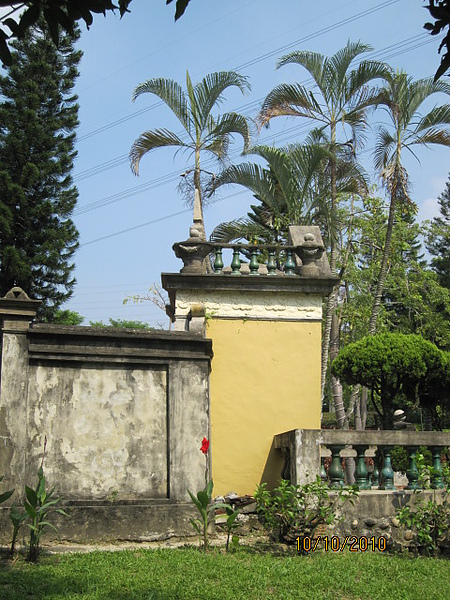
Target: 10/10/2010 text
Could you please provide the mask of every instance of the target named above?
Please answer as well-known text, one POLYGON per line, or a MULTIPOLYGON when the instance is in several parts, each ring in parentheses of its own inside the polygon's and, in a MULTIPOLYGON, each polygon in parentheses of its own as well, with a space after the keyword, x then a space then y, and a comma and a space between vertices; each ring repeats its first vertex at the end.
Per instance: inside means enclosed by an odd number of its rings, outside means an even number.
POLYGON ((347 536, 343 538, 336 536, 331 537, 325 536, 318 536, 314 538, 306 536, 304 537, 296 537, 297 551, 303 553, 315 552, 322 549, 326 551, 341 552, 347 548, 349 552, 361 552, 374 551, 384 552, 387 548, 387 541, 385 537, 381 536, 377 538, 373 537, 369 538, 365 536, 347 536))

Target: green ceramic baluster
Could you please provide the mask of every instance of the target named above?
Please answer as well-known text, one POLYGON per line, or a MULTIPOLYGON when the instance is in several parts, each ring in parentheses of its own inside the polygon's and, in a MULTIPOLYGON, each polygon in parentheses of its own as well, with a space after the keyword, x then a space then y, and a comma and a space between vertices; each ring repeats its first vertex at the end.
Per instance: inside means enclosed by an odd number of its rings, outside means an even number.
POLYGON ((292 250, 286 250, 286 261, 284 267, 284 271, 286 276, 291 276, 295 275, 295 263, 293 259, 293 254, 292 250))
POLYGON ((222 248, 216 248, 214 266, 214 272, 217 274, 221 274, 224 266, 222 255, 222 248))
POLYGON ((408 462, 409 460, 408 468, 406 474, 408 480, 408 484, 407 489, 414 490, 420 489, 419 476, 419 472, 415 460, 418 447, 408 447, 408 462))
POLYGON ((250 275, 254 276, 258 276, 259 274, 258 269, 259 271, 259 265, 257 257, 258 253, 258 249, 255 247, 251 249, 251 259, 249 265, 250 271, 250 275))
POLYGON ((325 457, 321 457, 320 476, 321 480, 323 483, 327 483, 328 478, 327 473, 325 467, 325 457))
POLYGON ((234 248, 233 251, 233 256, 231 265, 232 271, 231 275, 241 275, 240 270, 241 266, 241 262, 239 256, 239 248, 234 248))
POLYGON ((272 276, 276 275, 276 254, 275 250, 270 250, 269 252, 267 266, 268 271, 268 275, 272 276))
POLYGON ((433 466, 434 472, 432 478, 432 483, 431 487, 434 489, 444 489, 445 485, 442 476, 442 468, 440 456, 441 454, 441 447, 432 447, 433 466))
POLYGON ((381 476, 382 482, 380 486, 379 485, 380 489, 389 490, 394 490, 396 489, 393 482, 394 480, 394 472, 391 465, 391 447, 383 447, 383 456, 384 458, 383 463, 383 467, 381 471, 381 476))
POLYGON ((372 489, 368 478, 368 473, 367 468, 365 462, 365 452, 369 446, 363 446, 357 445, 355 449, 357 453, 357 462, 355 472, 355 477, 356 483, 360 490, 372 489))
POLYGON ((330 448, 332 456, 332 461, 329 470, 328 474, 330 478, 330 488, 337 488, 344 487, 344 474, 342 469, 340 451, 345 447, 341 445, 330 445, 330 448))

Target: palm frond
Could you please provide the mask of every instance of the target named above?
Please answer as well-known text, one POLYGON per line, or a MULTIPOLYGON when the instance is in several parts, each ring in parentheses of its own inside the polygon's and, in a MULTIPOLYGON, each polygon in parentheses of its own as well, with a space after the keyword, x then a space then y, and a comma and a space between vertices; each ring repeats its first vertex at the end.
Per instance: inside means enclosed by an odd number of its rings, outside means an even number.
POLYGON ((436 127, 438 125, 450 125, 450 104, 444 104, 446 105, 434 107, 431 111, 420 120, 415 129, 415 132, 419 132, 427 129, 436 127))
POLYGON ((374 156, 374 161, 376 169, 380 171, 390 162, 392 154, 395 150, 395 139, 391 133, 388 129, 382 127, 379 131, 377 137, 375 145, 374 156))
POLYGON ((259 165, 251 163, 245 163, 238 165, 232 165, 220 173, 215 179, 213 186, 214 190, 224 185, 239 185, 248 189, 255 195, 261 198, 265 202, 270 202, 273 195, 273 187, 274 183, 268 176, 268 171, 259 165))
POLYGON ((260 128, 264 125, 272 118, 278 116, 301 116, 326 122, 320 105, 313 96, 305 87, 298 84, 280 84, 269 93, 265 99, 257 119, 260 128))
POLYGON ((228 137, 233 134, 237 134, 241 135, 244 141, 244 151, 247 150, 250 142, 250 136, 248 123, 244 116, 237 113, 227 113, 220 117, 219 117, 217 121, 211 120, 208 123, 208 132, 205 138, 204 137, 205 149, 209 145, 211 140, 217 136, 226 136, 228 137))
POLYGON ((311 75, 319 89, 322 89, 323 85, 323 70, 325 58, 322 54, 309 51, 295 51, 282 57, 277 63, 277 69, 278 69, 287 64, 297 64, 304 67, 311 75))
POLYGON ((422 134, 417 136, 407 144, 408 147, 412 145, 416 145, 420 144, 422 145, 435 144, 446 146, 450 146, 450 131, 444 130, 437 128, 431 128, 422 134))
POLYGON ((247 217, 241 217, 241 218, 219 224, 213 231, 210 237, 210 241, 217 243, 225 243, 238 242, 242 240, 250 241, 252 239, 258 238, 263 236, 266 230, 261 226, 253 222, 247 217))
POLYGON ((172 111, 176 116, 186 131, 190 133, 190 123, 188 105, 185 93, 179 84, 172 80, 163 78, 150 79, 136 87, 132 95, 132 100, 135 101, 137 97, 144 93, 149 93, 153 94, 162 100, 172 111))
POLYGON ((348 41, 345 47, 339 50, 327 60, 327 71, 326 75, 334 97, 335 104, 339 102, 340 97, 345 104, 351 96, 347 95, 348 87, 349 70, 352 63, 359 55, 371 50, 371 46, 364 44, 359 41, 355 42, 348 41))
POLYGON ((236 87, 243 93, 250 90, 251 87, 247 77, 243 76, 236 72, 232 71, 223 71, 209 74, 203 78, 203 80, 195 85, 194 90, 195 103, 198 110, 200 124, 203 130, 206 126, 207 120, 214 106, 220 104, 223 99, 223 92, 230 87, 236 87))
POLYGON ((155 129, 157 130, 145 132, 133 143, 129 156, 132 171, 137 175, 139 174, 139 163, 144 154, 156 148, 172 146, 191 148, 192 146, 186 143, 178 136, 174 133, 166 129, 155 129))

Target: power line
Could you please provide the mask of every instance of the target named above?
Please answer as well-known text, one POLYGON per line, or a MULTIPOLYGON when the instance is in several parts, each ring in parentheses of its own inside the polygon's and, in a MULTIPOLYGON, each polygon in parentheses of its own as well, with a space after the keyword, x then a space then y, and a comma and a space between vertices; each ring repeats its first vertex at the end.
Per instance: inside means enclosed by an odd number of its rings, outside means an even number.
MULTIPOLYGON (((151 225, 173 218, 180 215, 192 212, 191 207, 186 209, 182 210, 144 223, 106 235, 84 243, 80 244, 79 248, 120 235, 151 225)), ((246 193, 246 189, 242 191, 231 194, 216 201, 214 203, 222 202, 224 200, 246 193)))
MULTIPOLYGON (((285 51, 297 45, 321 36, 347 24, 354 22, 360 19, 399 2, 401 0, 389 0, 370 8, 322 29, 294 41, 290 43, 277 48, 271 51, 260 55, 250 61, 237 66, 231 70, 239 71, 258 63, 277 54, 285 51)), ((159 101, 147 107, 142 109, 131 115, 128 115, 92 131, 77 138, 78 143, 91 137, 130 120, 165 104, 163 101, 159 101)))
MULTIPOLYGON (((384 60, 388 60, 395 57, 428 44, 435 42, 429 35, 422 33, 385 47, 384 49, 368 53, 367 57, 371 56, 372 59, 378 56, 384 60), (384 55, 385 51, 389 54, 384 55)), ((120 156, 83 171, 74 177, 74 181, 81 181, 85 179, 102 173, 106 171, 126 163, 129 158, 127 153, 120 156)), ((263 98, 260 98, 235 109, 241 113, 261 105, 263 98)), ((313 82, 311 77, 299 83, 306 86, 313 82)), ((177 135, 181 136, 184 132, 180 131, 177 135)), ((359 61, 355 61, 356 66, 359 61)))

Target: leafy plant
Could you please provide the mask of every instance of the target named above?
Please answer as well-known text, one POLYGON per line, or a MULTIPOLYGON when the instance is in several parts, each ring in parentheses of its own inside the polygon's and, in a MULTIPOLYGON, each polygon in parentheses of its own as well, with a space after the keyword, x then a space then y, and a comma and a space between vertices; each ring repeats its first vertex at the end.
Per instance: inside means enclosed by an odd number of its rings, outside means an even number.
POLYGON ((284 541, 292 541, 299 536, 307 536, 312 537, 319 525, 333 523, 337 517, 337 508, 348 501, 352 501, 358 494, 357 488, 344 488, 331 493, 328 487, 318 476, 315 481, 301 485, 295 485, 286 480, 282 479, 279 485, 270 493, 265 482, 256 488, 255 497, 257 504, 257 510, 263 518, 265 527, 270 530, 275 538, 284 541))
MULTIPOLYGON (((4 503, 5 502, 11 497, 14 492, 14 488, 13 490, 9 490, 0 494, 0 504, 4 503)), ((0 482, 4 479, 4 475, 0 477, 0 482)))
POLYGON ((60 502, 60 498, 54 498, 54 488, 47 492, 46 485, 46 481, 43 470, 42 463, 38 470, 38 482, 35 490, 25 485, 25 492, 26 498, 24 506, 31 522, 27 524, 30 528, 29 557, 30 562, 37 562, 39 555, 41 538, 47 527, 51 528, 55 531, 57 531, 56 527, 47 520, 52 511, 65 516, 69 515, 63 510, 55 506, 60 502))
POLYGON ((416 531, 416 546, 426 554, 435 555, 439 553, 441 543, 450 532, 450 468, 446 464, 442 466, 442 478, 446 487, 442 503, 438 503, 436 499, 436 490, 433 488, 433 497, 427 501, 423 497, 422 490, 431 488, 432 482, 437 473, 433 467, 427 464, 423 455, 419 453, 416 456, 416 462, 419 473, 418 482, 422 489, 415 492, 422 495, 413 506, 408 505, 401 508, 397 513, 397 517, 401 525, 416 531))
POLYGON ((14 555, 15 546, 19 532, 21 528, 28 516, 26 511, 19 510, 17 506, 13 504, 10 510, 10 518, 13 525, 13 534, 10 549, 10 556, 13 557, 14 555))
POLYGON ((226 521, 227 532, 226 551, 227 552, 229 551, 230 539, 231 538, 232 545, 233 549, 239 545, 239 537, 236 535, 232 535, 233 531, 239 526, 236 520, 240 512, 237 508, 235 511, 232 506, 226 505, 227 520, 226 521))
MULTIPOLYGON (((52 511, 65 516, 69 516, 62 508, 55 508, 61 499, 54 497, 54 487, 48 492, 43 469, 47 440, 45 436, 44 445, 44 449, 41 464, 38 470, 38 480, 35 490, 25 485, 25 496, 24 507, 30 522, 26 524, 30 527, 29 558, 30 562, 37 562, 39 555, 41 538, 47 527, 57 531, 56 527, 47 520, 52 511)), ((17 524, 13 526, 18 527, 17 532, 21 525, 19 522, 19 513, 17 513, 14 518, 17 524)))
POLYGON ((208 535, 208 527, 211 521, 213 520, 215 512, 215 507, 211 504, 212 498, 213 482, 211 479, 207 484, 204 490, 199 491, 196 496, 188 490, 190 496, 200 515, 200 519, 190 519, 190 522, 201 538, 203 536, 203 548, 206 552, 209 546, 208 535))

